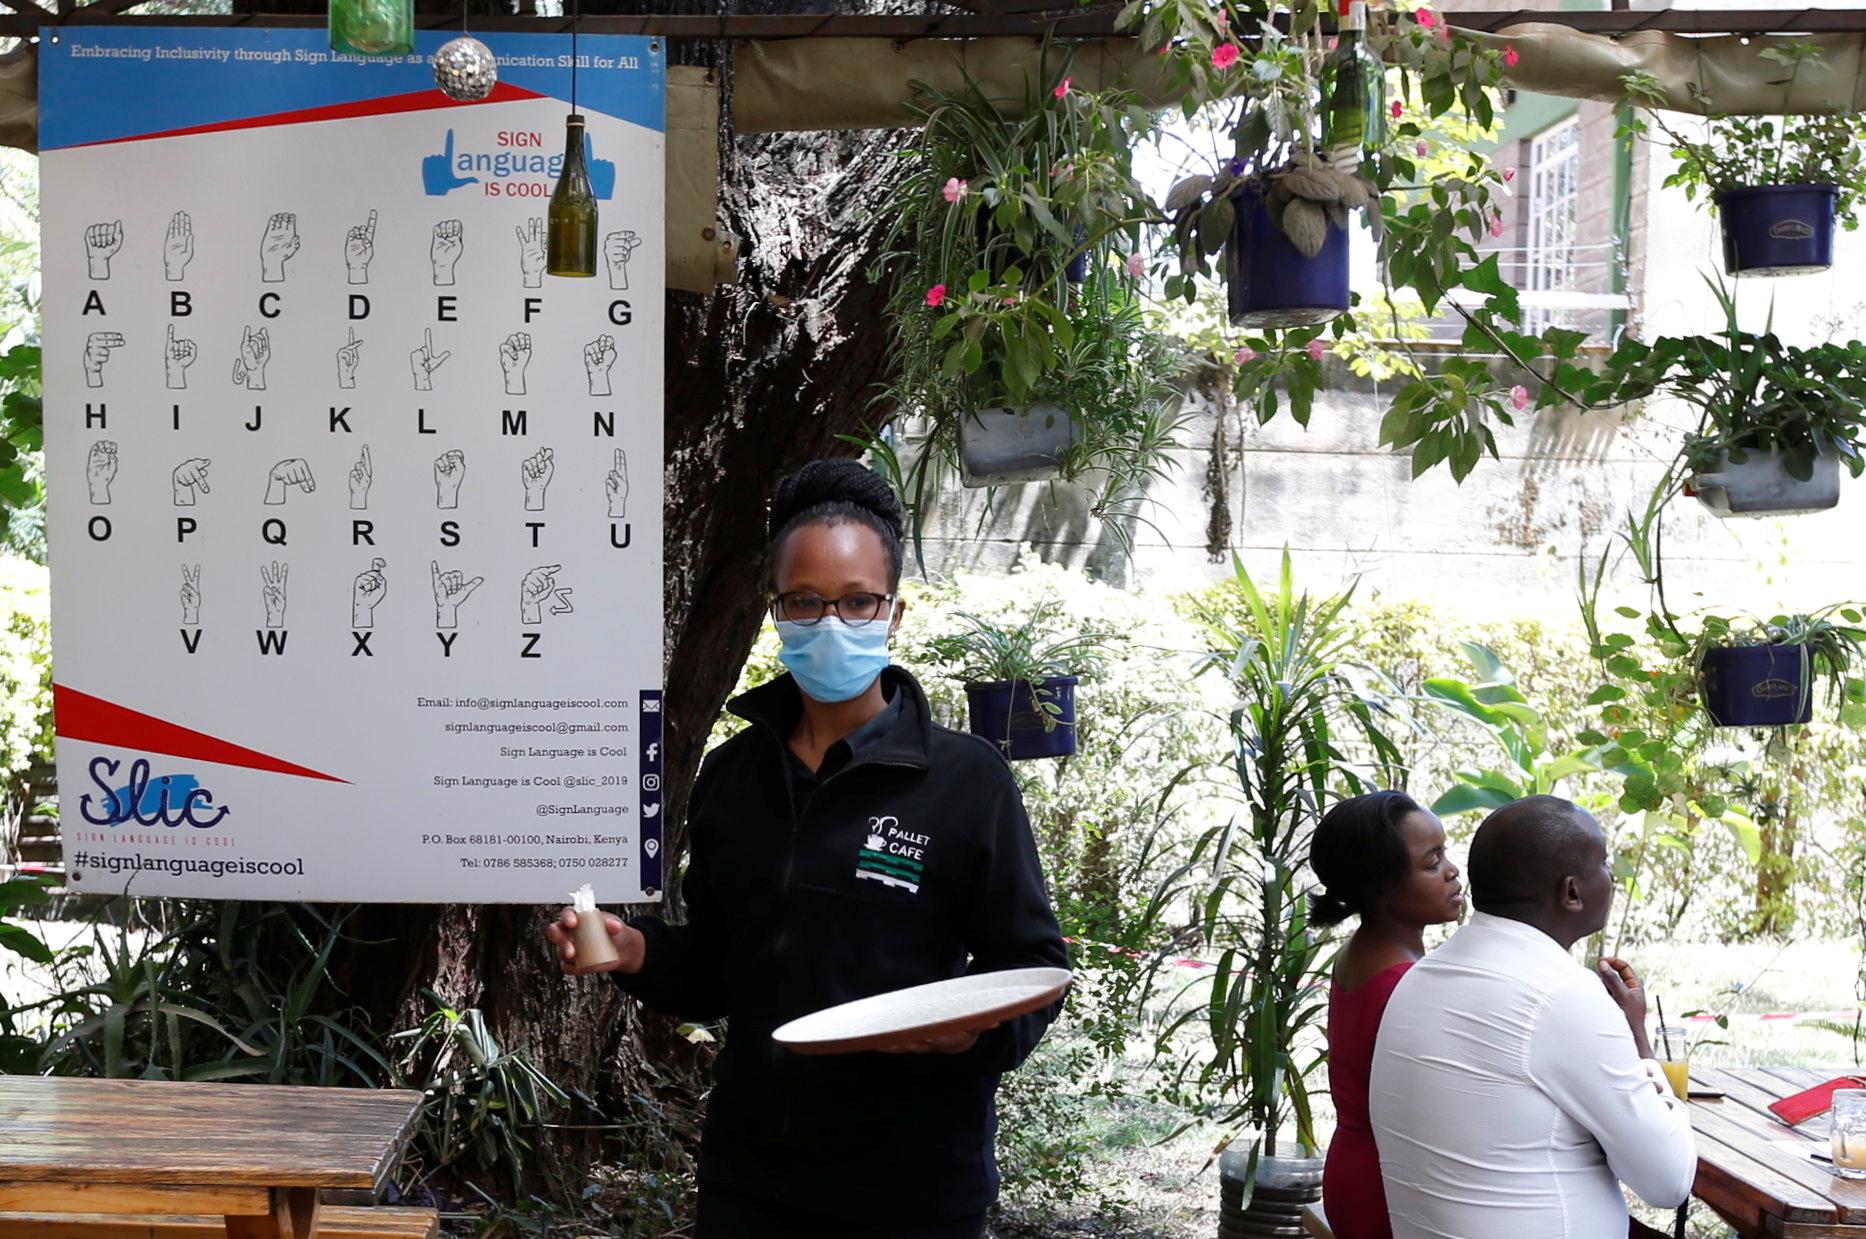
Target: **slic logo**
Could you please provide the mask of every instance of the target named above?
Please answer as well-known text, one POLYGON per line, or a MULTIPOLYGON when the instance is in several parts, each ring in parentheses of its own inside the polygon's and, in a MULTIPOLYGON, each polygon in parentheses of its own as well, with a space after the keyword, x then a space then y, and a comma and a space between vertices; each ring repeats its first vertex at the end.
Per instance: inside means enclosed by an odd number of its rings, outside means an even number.
MULTIPOLYGON (((456 130, 449 128, 441 152, 423 157, 421 170, 424 190, 428 196, 445 196, 465 186, 480 185, 484 196, 549 198, 562 171, 563 155, 546 153, 544 133, 525 130, 501 130, 495 135, 496 149, 491 151, 456 150, 456 130)), ((593 193, 599 201, 613 198, 617 170, 614 162, 596 158, 590 136, 584 133, 583 151, 593 193)))
POLYGON ((133 823, 145 826, 161 825, 172 828, 185 824, 201 830, 216 826, 230 814, 229 806, 215 804, 213 793, 201 785, 192 773, 177 773, 152 778, 150 761, 140 758, 132 763, 126 786, 115 786, 121 762, 100 756, 89 764, 91 779, 102 794, 101 804, 91 793, 80 798, 80 812, 86 822, 104 827, 133 823))

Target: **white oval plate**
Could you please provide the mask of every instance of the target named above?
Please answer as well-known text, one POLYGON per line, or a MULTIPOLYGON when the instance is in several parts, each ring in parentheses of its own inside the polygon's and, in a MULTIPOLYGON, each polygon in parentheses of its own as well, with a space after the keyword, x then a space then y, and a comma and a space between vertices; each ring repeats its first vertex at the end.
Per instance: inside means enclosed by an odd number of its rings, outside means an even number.
POLYGON ((818 1011, 789 1022, 774 1031, 772 1039, 801 1054, 830 1054, 895 1048, 951 1033, 982 1031, 1050 1004, 1065 992, 1074 978, 1068 969, 1039 967, 976 974, 888 992, 818 1011))

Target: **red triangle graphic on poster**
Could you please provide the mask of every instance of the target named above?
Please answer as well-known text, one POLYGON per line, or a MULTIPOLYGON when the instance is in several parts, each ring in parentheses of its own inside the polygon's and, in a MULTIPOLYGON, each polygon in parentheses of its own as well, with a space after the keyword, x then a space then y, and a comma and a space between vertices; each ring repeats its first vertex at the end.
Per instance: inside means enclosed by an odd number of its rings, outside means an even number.
POLYGON ((214 763, 337 782, 347 781, 158 718, 55 683, 54 688, 55 730, 58 737, 146 752, 209 761, 214 763))
POLYGON ((76 144, 68 149, 286 125, 313 123, 413 112, 506 103, 545 98, 537 92, 500 81, 486 98, 473 101, 454 101, 436 89, 318 106, 283 112, 244 117, 192 126, 76 144))

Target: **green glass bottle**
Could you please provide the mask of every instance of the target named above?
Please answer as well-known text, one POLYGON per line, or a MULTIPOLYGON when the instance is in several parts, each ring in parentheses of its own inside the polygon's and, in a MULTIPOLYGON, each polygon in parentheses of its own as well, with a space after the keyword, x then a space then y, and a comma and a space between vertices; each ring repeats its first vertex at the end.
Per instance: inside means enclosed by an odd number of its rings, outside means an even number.
POLYGON ((567 117, 565 154, 561 174, 551 200, 548 215, 546 271, 549 275, 565 277, 593 277, 596 273, 599 242, 597 204, 589 178, 584 152, 585 117, 573 112, 567 117))
POLYGON ((413 0, 331 0, 328 18, 330 44, 333 50, 345 53, 376 56, 406 54, 414 49, 414 23, 413 0))
POLYGON ((1329 164, 1346 171, 1357 171, 1365 154, 1381 147, 1385 140, 1385 68, 1366 43, 1366 0, 1341 0, 1337 45, 1323 68, 1324 152, 1329 164))

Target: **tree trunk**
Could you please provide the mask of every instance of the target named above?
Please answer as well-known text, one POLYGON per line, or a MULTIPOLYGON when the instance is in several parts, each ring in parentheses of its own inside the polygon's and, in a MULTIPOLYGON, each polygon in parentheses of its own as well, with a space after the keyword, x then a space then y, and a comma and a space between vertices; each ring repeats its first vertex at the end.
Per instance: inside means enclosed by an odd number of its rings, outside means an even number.
MULTIPOLYGON (((666 302, 665 481, 666 833, 668 908, 678 910, 678 865, 685 852, 686 797, 710 731, 763 621, 766 504, 777 477, 816 456, 856 454, 837 437, 873 428, 875 384, 886 377, 886 288, 868 277, 888 225, 872 208, 890 171, 897 134, 795 134, 735 139, 721 132, 721 219, 743 244, 739 284, 706 296, 670 292, 666 302)), ((378 1034, 415 1025, 429 1012, 423 988, 457 1008, 479 1007, 504 1048, 525 1052, 556 1083, 586 1093, 612 1122, 630 1115, 666 1073, 691 1075, 701 1063, 666 1021, 648 1017, 599 979, 565 980, 544 945, 542 931, 552 908, 451 905, 366 907, 350 922, 352 937, 331 967, 344 999, 368 1013, 378 1034)), ((558 1130, 542 1160, 537 1187, 602 1158, 601 1130, 558 1130)), ((722 75, 722 111, 729 115, 730 57, 720 44, 675 46, 675 60, 714 65, 722 75)), ((304 11, 313 0, 238 0, 237 7, 304 11)), ((586 4, 586 12, 631 12, 631 5, 586 4)))

